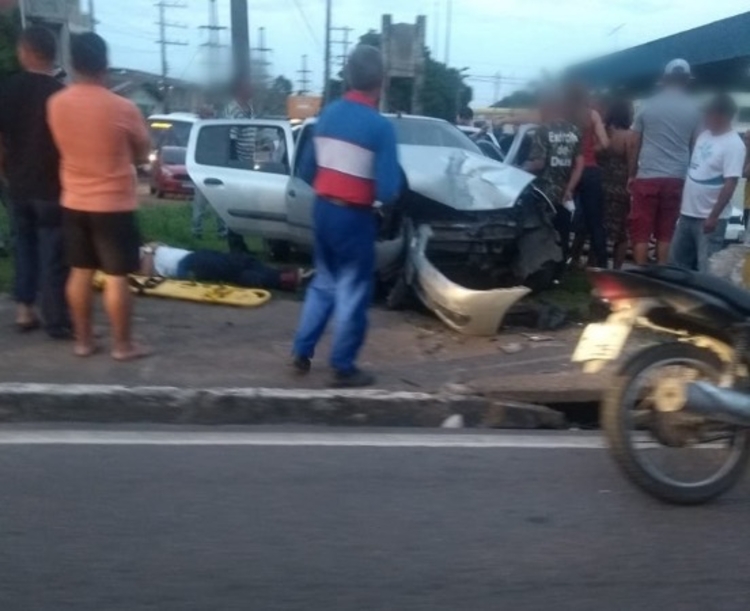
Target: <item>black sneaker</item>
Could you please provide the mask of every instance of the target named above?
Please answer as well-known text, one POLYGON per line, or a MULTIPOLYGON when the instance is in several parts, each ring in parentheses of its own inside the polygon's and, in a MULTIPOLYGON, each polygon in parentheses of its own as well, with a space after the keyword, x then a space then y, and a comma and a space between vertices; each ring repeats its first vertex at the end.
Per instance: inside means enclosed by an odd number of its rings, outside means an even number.
POLYGON ((376 380, 375 376, 371 374, 355 368, 352 372, 335 372, 331 385, 334 388, 359 388, 371 386, 375 384, 376 380))
POLYGON ((308 374, 311 370, 311 359, 304 357, 294 357, 292 361, 291 365, 295 372, 300 375, 304 375, 308 374))

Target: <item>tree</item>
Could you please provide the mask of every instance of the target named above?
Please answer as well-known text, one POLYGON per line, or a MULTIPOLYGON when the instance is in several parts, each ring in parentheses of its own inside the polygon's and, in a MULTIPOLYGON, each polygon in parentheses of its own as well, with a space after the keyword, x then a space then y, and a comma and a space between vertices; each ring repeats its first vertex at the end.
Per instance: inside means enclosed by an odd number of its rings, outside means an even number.
POLYGON ((536 103, 536 96, 535 92, 529 89, 523 89, 514 92, 492 105, 494 108, 528 108, 533 107, 536 103))

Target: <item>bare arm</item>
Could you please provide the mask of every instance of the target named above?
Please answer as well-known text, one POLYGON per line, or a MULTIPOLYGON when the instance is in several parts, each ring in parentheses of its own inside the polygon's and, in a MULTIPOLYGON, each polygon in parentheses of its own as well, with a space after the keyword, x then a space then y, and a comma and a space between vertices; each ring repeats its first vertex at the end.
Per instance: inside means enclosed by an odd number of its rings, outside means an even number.
POLYGON ((574 167, 565 192, 564 198, 565 200, 572 199, 574 193, 580 181, 585 167, 584 156, 579 154, 576 158, 574 167))
POLYGON ((631 134, 628 140, 627 153, 629 181, 635 179, 638 171, 638 161, 640 154, 642 143, 642 134, 637 131, 631 131, 631 134))
POLYGON ((151 148, 151 141, 149 131, 143 118, 137 108, 133 107, 131 111, 130 124, 130 142, 134 165, 141 165, 147 163, 151 148))
POLYGON ((608 149, 610 145, 610 140, 600 114, 594 110, 591 114, 591 118, 596 140, 595 150, 598 152, 608 149))
POLYGON ((704 232, 711 233, 714 231, 722 213, 731 200, 738 183, 738 178, 734 177, 732 178, 726 178, 720 192, 716 203, 704 225, 704 232))

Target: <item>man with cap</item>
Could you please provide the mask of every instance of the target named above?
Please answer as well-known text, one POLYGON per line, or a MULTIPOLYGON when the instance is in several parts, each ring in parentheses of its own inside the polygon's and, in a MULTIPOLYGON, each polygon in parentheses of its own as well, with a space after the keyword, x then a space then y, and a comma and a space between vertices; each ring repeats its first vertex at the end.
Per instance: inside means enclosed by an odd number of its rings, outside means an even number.
POLYGON ((649 244, 652 237, 657 240, 657 259, 659 264, 666 264, 669 257, 670 246, 679 214, 683 188, 693 146, 701 125, 701 116, 697 105, 686 91, 692 78, 690 65, 684 59, 676 59, 667 64, 661 83, 661 90, 643 104, 635 117, 629 168, 629 186, 632 197, 630 220, 630 235, 635 262, 640 265, 647 265, 649 244))
POLYGON ((389 204, 397 200, 402 184, 401 171, 398 163, 396 137, 393 125, 376 111, 385 74, 381 53, 373 46, 359 45, 350 56, 345 69, 345 77, 349 90, 342 99, 326 106, 315 127, 313 146, 302 151, 299 172, 302 179, 313 185, 317 195, 313 212, 315 239, 315 277, 307 292, 300 323, 293 347, 293 367, 300 373, 308 373, 317 344, 331 316, 335 317, 335 328, 330 362, 334 373, 332 385, 338 387, 357 387, 373 385, 375 377, 357 368, 356 360, 367 331, 367 313, 371 300, 375 268, 376 216, 374 203, 389 204))

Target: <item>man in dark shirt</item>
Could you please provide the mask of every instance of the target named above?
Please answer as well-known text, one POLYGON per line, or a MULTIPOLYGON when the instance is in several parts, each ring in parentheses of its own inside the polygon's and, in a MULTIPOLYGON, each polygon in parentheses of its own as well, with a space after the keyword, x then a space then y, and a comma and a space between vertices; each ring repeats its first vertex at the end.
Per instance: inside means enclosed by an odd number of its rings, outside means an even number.
POLYGON ((561 101, 555 93, 544 95, 540 102, 540 114, 542 122, 535 134, 528 160, 524 165, 524 169, 538 175, 537 185, 556 208, 555 227, 559 234, 563 256, 563 268, 568 257, 573 194, 581 178, 585 166, 581 148, 581 138, 578 128, 570 122, 565 120, 561 101))
POLYGON ((2 169, 7 183, 15 229, 15 296, 18 306, 16 322, 20 331, 34 330, 41 325, 34 308, 38 294, 42 322, 50 337, 62 339, 71 337, 69 316, 65 296, 67 273, 62 247, 59 166, 59 154, 53 142, 46 120, 47 100, 64 86, 53 77, 57 43, 50 30, 34 26, 25 30, 21 35, 18 47, 18 57, 24 71, 7 80, 0 95, 0 129, 2 169))

